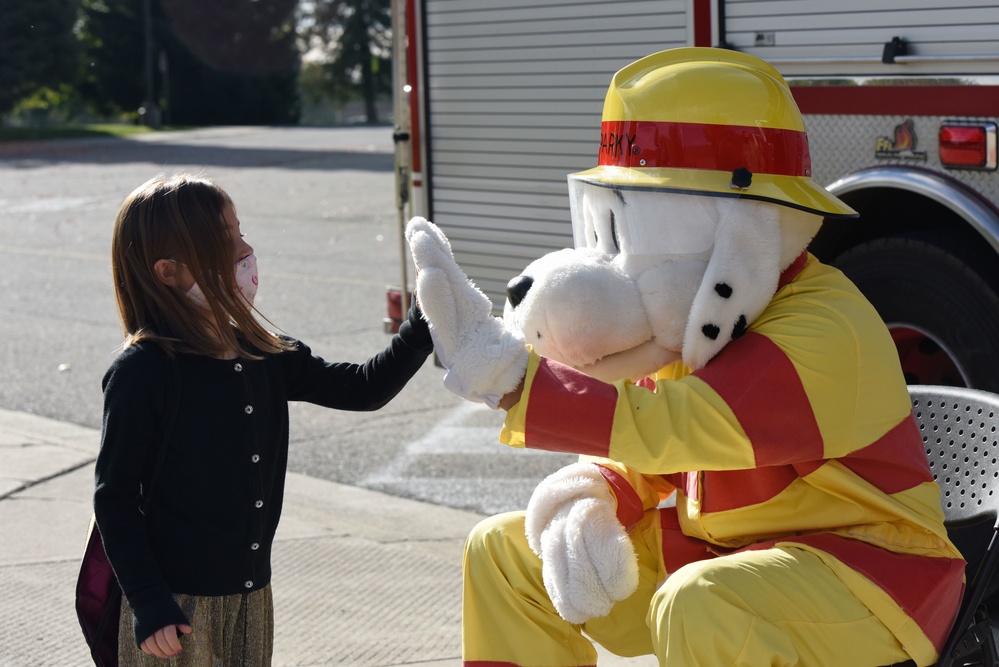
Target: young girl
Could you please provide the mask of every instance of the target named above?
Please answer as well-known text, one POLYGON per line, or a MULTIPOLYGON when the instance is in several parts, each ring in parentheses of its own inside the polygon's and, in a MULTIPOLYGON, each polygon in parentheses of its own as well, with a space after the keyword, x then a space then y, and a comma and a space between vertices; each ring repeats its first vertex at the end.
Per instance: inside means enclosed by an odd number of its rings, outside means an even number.
POLYGON ((341 410, 376 410, 390 401, 417 371, 433 349, 428 329, 415 306, 386 349, 362 364, 325 362, 299 341, 269 332, 254 318, 252 305, 257 286, 256 258, 241 232, 233 202, 219 186, 208 180, 182 175, 148 180, 126 199, 117 215, 112 242, 112 270, 119 314, 125 331, 124 350, 113 362, 103 381, 105 399, 101 447, 96 466, 95 512, 107 553, 123 591, 119 653, 121 665, 164 665, 160 658, 172 658, 168 665, 270 665, 272 651, 271 546, 281 511, 289 441, 288 400, 302 400, 341 410), (155 484, 152 480, 162 448, 166 448, 155 484))

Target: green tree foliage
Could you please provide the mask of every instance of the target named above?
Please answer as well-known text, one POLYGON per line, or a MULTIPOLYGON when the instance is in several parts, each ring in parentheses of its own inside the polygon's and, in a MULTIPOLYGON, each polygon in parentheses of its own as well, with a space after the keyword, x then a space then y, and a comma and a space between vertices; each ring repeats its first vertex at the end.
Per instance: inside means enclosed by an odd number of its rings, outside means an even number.
POLYGON ((368 122, 377 122, 377 101, 391 95, 391 21, 389 0, 0 0, 0 115, 10 110, 19 100, 36 99, 48 104, 53 94, 63 106, 81 99, 90 111, 102 116, 133 114, 149 97, 164 110, 164 121, 176 124, 285 124, 297 122, 301 111, 300 90, 314 97, 322 93, 338 105, 355 98, 364 100, 368 122), (301 73, 301 48, 324 53, 318 64, 301 73), (146 43, 144 7, 152 10, 152 39, 146 43), (147 90, 146 55, 150 53, 154 65, 152 90, 147 90))
POLYGON ((354 91, 364 102, 368 122, 377 122, 377 101, 380 97, 391 94, 392 77, 391 70, 391 23, 390 0, 303 0, 301 22, 302 37, 307 49, 318 49, 324 52, 324 66, 329 74, 330 85, 339 97, 346 91, 354 91))
POLYGON ((143 3, 136 0, 82 0, 80 34, 80 41, 83 48, 82 71, 79 92, 84 101, 98 114, 107 116, 125 112, 135 112, 145 99, 146 87, 144 70, 145 54, 143 3))
POLYGON ((136 111, 150 97, 163 110, 165 122, 187 125, 232 124, 294 124, 300 113, 298 86, 299 57, 295 21, 296 0, 75 0, 82 3, 79 37, 84 49, 80 94, 94 111, 102 115, 136 111), (152 12, 152 39, 149 48, 153 64, 153 91, 147 91, 144 5, 147 1, 152 12))
POLYGON ((169 121, 178 124, 289 124, 297 122, 299 116, 298 75, 300 60, 296 38, 295 13, 297 0, 160 0, 164 19, 159 31, 168 66, 164 99, 169 100, 169 121))
POLYGON ((0 0, 0 114, 8 112, 21 98, 43 87, 56 87, 74 77, 77 60, 77 43, 73 30, 77 19, 78 3, 65 0, 0 0))

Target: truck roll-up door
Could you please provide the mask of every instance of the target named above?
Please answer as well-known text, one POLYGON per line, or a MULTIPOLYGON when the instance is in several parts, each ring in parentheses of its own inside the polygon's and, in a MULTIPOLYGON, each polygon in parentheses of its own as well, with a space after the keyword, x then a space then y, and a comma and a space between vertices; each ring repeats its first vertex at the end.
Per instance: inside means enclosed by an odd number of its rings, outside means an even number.
POLYGON ((841 0, 834 2, 815 0, 791 2, 779 0, 724 0, 723 6, 724 19, 720 28, 722 40, 731 47, 767 60, 785 75, 846 74, 894 75, 995 73, 996 33, 999 28, 999 7, 994 0, 969 0, 958 3, 945 3, 938 0, 841 0), (893 40, 901 42, 886 51, 893 40))
POLYGON ((531 261, 548 251, 572 245, 566 174, 595 166, 603 98, 613 73, 630 62, 655 51, 685 45, 688 39, 687 1, 581 2, 574 0, 512 0, 500 4, 469 0, 424 0, 424 56, 429 216, 448 233, 458 262, 498 308, 503 306, 506 283, 531 261))

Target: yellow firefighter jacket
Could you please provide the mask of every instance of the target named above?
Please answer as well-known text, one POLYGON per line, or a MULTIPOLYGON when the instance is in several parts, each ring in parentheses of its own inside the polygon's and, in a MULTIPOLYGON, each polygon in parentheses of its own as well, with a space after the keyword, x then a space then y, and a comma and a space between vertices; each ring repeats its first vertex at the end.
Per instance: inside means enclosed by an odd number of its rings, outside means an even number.
POLYGON ((595 456, 617 498, 619 519, 628 527, 675 491, 677 510, 662 510, 664 560, 670 572, 690 561, 782 543, 816 552, 890 629, 920 664, 932 662, 946 637, 960 601, 965 563, 946 535, 938 488, 931 475, 893 342, 875 309, 840 272, 804 255, 784 273, 777 294, 748 330, 696 373, 675 365, 640 383, 604 384, 532 352, 522 399, 509 413, 500 439, 509 445, 595 456))

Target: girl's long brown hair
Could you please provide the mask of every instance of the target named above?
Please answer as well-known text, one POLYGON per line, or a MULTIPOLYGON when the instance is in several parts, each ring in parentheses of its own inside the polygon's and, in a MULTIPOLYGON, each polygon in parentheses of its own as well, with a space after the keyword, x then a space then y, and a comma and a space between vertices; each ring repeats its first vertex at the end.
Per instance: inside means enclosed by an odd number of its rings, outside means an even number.
POLYGON ((255 318, 250 307, 234 290, 234 263, 231 239, 223 216, 226 206, 233 206, 231 198, 213 180, 182 174, 169 177, 156 177, 141 185, 125 199, 115 221, 111 250, 112 272, 119 315, 124 329, 126 346, 143 341, 154 341, 171 353, 176 350, 211 356, 224 356, 233 352, 245 358, 258 358, 261 353, 277 353, 291 348, 292 344, 264 328, 255 318), (159 259, 171 259, 185 264, 202 291, 215 319, 213 324, 181 290, 160 282, 153 267, 159 259))

